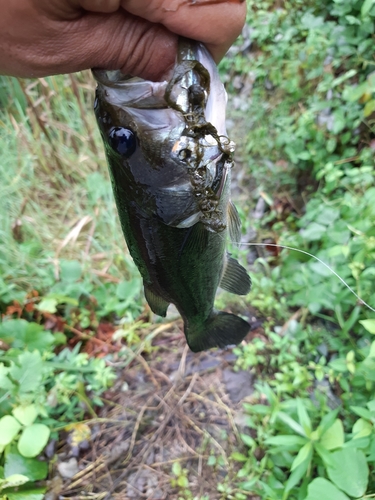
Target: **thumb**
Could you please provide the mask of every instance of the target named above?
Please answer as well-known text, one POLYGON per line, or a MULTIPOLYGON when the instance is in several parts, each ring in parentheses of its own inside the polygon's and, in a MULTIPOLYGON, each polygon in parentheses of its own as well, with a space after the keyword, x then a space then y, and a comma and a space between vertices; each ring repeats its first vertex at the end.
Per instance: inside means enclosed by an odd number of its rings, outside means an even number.
POLYGON ((70 72, 95 67, 106 69, 120 69, 125 73, 152 80, 158 80, 167 74, 174 64, 177 48, 177 36, 162 25, 153 23, 128 13, 120 9, 116 13, 106 15, 94 13, 87 13, 79 19, 70 22, 67 26, 64 47, 66 72, 70 72))

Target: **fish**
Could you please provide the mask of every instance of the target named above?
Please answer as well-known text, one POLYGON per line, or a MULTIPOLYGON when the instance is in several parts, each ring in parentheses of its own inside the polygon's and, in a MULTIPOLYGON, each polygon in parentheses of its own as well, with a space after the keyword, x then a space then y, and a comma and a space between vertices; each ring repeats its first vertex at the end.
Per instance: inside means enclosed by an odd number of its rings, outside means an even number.
POLYGON ((218 287, 235 294, 246 295, 251 289, 251 279, 244 267, 226 251, 227 237, 238 242, 241 235, 241 224, 238 213, 230 198, 230 183, 235 145, 227 136, 225 122, 227 96, 215 63, 204 44, 180 37, 176 62, 171 76, 162 81, 154 82, 113 71, 92 69, 97 83, 94 110, 104 146, 115 200, 123 233, 130 253, 142 277, 145 297, 152 311, 165 318, 169 304, 174 304, 183 319, 185 339, 193 353, 217 347, 222 348, 240 343, 251 329, 249 323, 237 315, 214 309, 214 301, 218 287))

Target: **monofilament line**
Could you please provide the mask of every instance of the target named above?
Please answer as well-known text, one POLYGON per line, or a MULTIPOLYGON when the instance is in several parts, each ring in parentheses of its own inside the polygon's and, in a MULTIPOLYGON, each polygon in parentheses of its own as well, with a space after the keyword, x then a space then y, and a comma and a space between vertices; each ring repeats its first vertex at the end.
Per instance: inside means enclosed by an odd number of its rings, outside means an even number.
POLYGON ((238 246, 258 246, 273 247, 282 248, 294 251, 299 252, 313 258, 323 265, 341 281, 345 286, 358 300, 358 301, 364 305, 373 312, 375 312, 375 308, 374 308, 367 303, 347 284, 343 278, 326 263, 316 256, 306 251, 296 248, 285 245, 280 244, 262 243, 239 243, 238 246))

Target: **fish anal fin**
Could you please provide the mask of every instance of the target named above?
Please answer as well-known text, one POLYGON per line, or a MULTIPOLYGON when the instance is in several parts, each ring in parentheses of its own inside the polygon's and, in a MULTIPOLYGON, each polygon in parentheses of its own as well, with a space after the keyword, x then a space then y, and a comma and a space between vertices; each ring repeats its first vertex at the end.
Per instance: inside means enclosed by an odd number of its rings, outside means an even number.
POLYGON ((235 206, 232 202, 229 202, 228 207, 228 227, 230 240, 235 243, 239 245, 241 238, 241 223, 239 215, 237 210, 235 206))
POLYGON ((156 314, 165 318, 169 304, 169 303, 159 296, 154 293, 150 288, 145 285, 144 284, 144 289, 145 297, 152 311, 156 314))
POLYGON ((185 326, 185 335, 190 349, 194 352, 198 352, 216 347, 224 348, 230 345, 235 345, 241 342, 249 332, 251 328, 248 322, 236 315, 224 312, 216 312, 214 311, 206 321, 200 324, 190 326, 188 322, 185 326))
POLYGON ((228 255, 226 261, 224 265, 224 269, 220 284, 219 286, 223 289, 231 293, 239 295, 244 295, 248 294, 251 288, 251 279, 246 270, 243 266, 239 264, 237 260, 233 258, 228 255))

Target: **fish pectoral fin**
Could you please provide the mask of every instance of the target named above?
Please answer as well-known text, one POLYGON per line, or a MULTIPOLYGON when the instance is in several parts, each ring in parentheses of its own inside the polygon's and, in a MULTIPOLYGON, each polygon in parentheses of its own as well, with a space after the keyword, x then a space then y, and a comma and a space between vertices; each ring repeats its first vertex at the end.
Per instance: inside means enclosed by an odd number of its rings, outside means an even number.
POLYGON ((195 253, 199 254, 203 253, 206 248, 208 244, 208 239, 209 235, 208 231, 204 225, 200 222, 198 222, 187 231, 186 237, 181 248, 181 252, 195 253))
POLYGON ((248 322, 236 315, 224 312, 218 312, 214 311, 207 320, 199 324, 193 325, 185 324, 185 335, 190 349, 194 352, 198 352, 215 347, 224 348, 230 345, 234 345, 240 343, 249 332, 251 328, 248 322))
POLYGON ((159 296, 155 294, 152 290, 145 285, 144 286, 144 291, 145 297, 152 311, 156 314, 165 318, 169 304, 169 303, 159 296))
POLYGON ((235 206, 232 202, 229 202, 228 209, 228 227, 230 239, 233 243, 239 244, 241 239, 241 223, 238 212, 235 206))
POLYGON ((223 289, 231 293, 239 295, 244 295, 248 294, 251 288, 251 279, 246 270, 237 260, 227 255, 226 261, 224 265, 224 269, 220 284, 219 286, 223 289))

